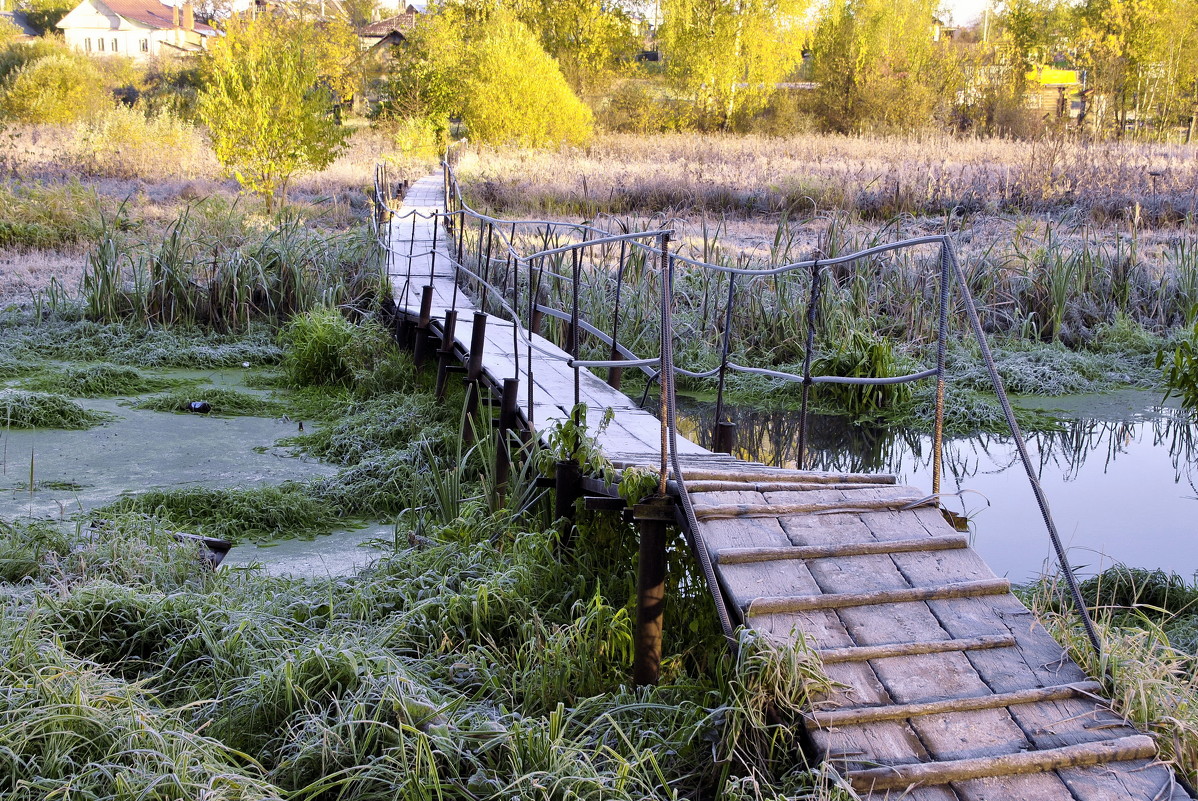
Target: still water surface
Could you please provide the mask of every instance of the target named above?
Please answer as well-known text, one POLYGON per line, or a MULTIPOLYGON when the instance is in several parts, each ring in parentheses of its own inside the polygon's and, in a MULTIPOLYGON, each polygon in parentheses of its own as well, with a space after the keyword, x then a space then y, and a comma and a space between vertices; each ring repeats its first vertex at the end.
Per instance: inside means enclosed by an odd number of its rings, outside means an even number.
MULTIPOLYGON (((1092 574, 1117 561, 1138 567, 1163 568, 1192 578, 1198 571, 1198 442, 1194 423, 1178 409, 1160 405, 1160 393, 1129 391, 1097 396, 1026 400, 1023 405, 1055 410, 1066 418, 1059 431, 1026 433, 1030 454, 1072 563, 1080 574, 1092 574)), ((1051 546, 1025 472, 1010 436, 985 434, 946 439, 944 492, 962 494, 946 499, 943 505, 970 518, 973 545, 996 573, 1020 583, 1055 567, 1051 546)), ((908 430, 853 426, 840 417, 813 416, 809 445, 810 469, 893 473, 900 483, 931 491, 931 436, 908 430)), ((738 456, 771 464, 795 466, 799 416, 796 412, 734 408, 728 411, 738 427, 738 456)), ((688 436, 709 447, 713 405, 680 399, 680 410, 688 416, 688 436)))

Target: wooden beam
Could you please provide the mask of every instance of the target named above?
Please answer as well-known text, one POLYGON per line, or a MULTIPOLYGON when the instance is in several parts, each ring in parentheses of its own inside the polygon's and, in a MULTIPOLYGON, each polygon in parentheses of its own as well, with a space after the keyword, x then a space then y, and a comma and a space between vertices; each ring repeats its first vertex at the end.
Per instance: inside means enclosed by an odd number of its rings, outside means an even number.
POLYGON ((1079 694, 1098 694, 1103 690, 1098 682, 1079 682, 1079 683, 1021 690, 1009 692, 915 703, 819 711, 809 714, 809 719, 821 728, 864 724, 892 720, 899 720, 929 715, 1003 708, 1014 705, 1067 699, 1079 694))
POLYGON ((820 649, 815 652, 825 664, 857 662, 894 657, 909 656, 1011 647, 1017 645, 1014 637, 1007 635, 986 635, 977 637, 897 643, 868 646, 855 646, 827 649, 820 649))
POLYGON ((907 788, 915 785, 928 786, 979 778, 1034 773, 1067 768, 1085 767, 1113 762, 1154 758, 1157 752, 1154 741, 1145 734, 1042 750, 941 762, 904 764, 856 771, 847 771, 845 775, 855 790, 864 793, 907 788))
POLYGON ((852 607, 884 604, 977 597, 988 595, 1004 594, 1010 592, 1010 582, 1005 579, 988 579, 984 580, 952 583, 933 587, 921 587, 874 591, 862 593, 842 593, 818 595, 765 597, 754 599, 744 606, 746 616, 807 611, 821 609, 838 609, 852 607))
POLYGON ((900 540, 855 542, 818 545, 730 548, 719 551, 716 559, 720 565, 742 564, 791 559, 811 559, 918 552, 968 548, 968 538, 962 535, 943 535, 900 540))
POLYGON ((799 515, 899 510, 934 504, 936 500, 934 496, 918 496, 912 495, 880 499, 862 499, 856 500, 849 498, 833 502, 791 503, 785 504, 728 504, 696 505, 694 509, 696 517, 700 521, 718 519, 768 517, 773 518, 799 515))

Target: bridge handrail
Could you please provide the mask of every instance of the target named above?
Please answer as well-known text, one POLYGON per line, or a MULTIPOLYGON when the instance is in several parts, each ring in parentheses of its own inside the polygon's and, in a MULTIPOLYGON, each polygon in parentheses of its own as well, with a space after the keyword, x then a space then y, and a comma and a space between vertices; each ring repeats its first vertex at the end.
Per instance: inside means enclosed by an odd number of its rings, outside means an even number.
MULTIPOLYGON (((933 439, 933 497, 940 493, 942 467, 950 282, 956 281, 965 312, 1043 518, 1060 567, 1093 648, 1101 653, 1100 641, 1083 599, 989 346, 972 293, 950 237, 946 235, 921 236, 878 245, 834 257, 810 259, 767 268, 733 267, 700 261, 670 252, 671 228, 615 234, 590 225, 538 220, 504 220, 477 212, 465 204, 457 178, 448 160, 442 162, 446 211, 434 215, 444 225, 454 252, 450 258, 455 274, 453 306, 463 274, 472 281, 485 310, 488 296, 512 321, 513 341, 526 347, 531 385, 531 352, 568 363, 574 370, 575 405, 579 399, 580 370, 584 367, 639 367, 661 384, 662 454, 659 489, 664 495, 671 465, 679 488, 679 496, 693 535, 698 536, 699 529, 678 458, 675 377, 679 374, 695 377, 718 376, 716 421, 721 419, 727 371, 762 375, 803 384, 798 450, 799 468, 804 464, 810 387, 817 383, 881 386, 934 378, 936 382, 933 439), (939 271, 936 365, 931 368, 895 377, 815 376, 811 373, 817 315, 823 281, 828 268, 904 249, 931 245, 939 247, 939 271), (803 270, 811 273, 802 374, 740 365, 730 358, 736 277, 765 278, 803 270), (728 275, 728 292, 719 366, 708 371, 690 371, 674 366, 672 312, 675 304, 674 275, 677 264, 728 275), (660 260, 660 326, 657 357, 640 358, 618 342, 619 300, 627 253, 633 250, 643 251, 645 266, 660 260), (581 251, 621 244, 611 337, 580 315, 581 251), (521 254, 513 240, 519 225, 544 226, 543 241, 557 228, 583 232, 582 241, 521 254), (572 256, 572 272, 549 272, 551 278, 569 283, 572 303, 569 312, 542 303, 540 293, 547 259, 561 264, 565 255, 572 256), (532 330, 543 313, 569 322, 566 357, 537 343, 532 330), (493 239, 498 228, 504 264, 513 273, 512 304, 507 303, 506 286, 495 286, 489 279, 493 239), (610 360, 579 359, 579 330, 591 334, 610 348, 610 360), (477 269, 465 267, 465 219, 479 220, 477 269), (519 313, 520 266, 527 270, 528 328, 519 313), (484 227, 488 232, 485 271, 482 238, 484 227), (501 227, 512 226, 511 238, 501 227)), ((385 166, 375 176, 376 237, 390 259, 392 219, 385 166)), ((733 637, 732 622, 705 546, 699 541, 695 547, 726 636, 733 637)), ((429 282, 435 269, 437 229, 435 224, 429 282)), ((408 249, 408 279, 411 283, 412 247, 408 249)), ((517 375, 519 371, 519 348, 514 348, 517 375)), ((419 213, 413 213, 413 232, 419 213)))

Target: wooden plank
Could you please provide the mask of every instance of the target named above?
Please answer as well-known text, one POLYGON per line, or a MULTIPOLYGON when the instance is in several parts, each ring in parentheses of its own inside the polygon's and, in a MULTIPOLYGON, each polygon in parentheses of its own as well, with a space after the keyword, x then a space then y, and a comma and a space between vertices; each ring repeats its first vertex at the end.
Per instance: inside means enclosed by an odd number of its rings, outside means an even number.
POLYGON ((885 720, 894 720, 952 712, 985 710, 1044 701, 1059 700, 1075 696, 1080 693, 1096 693, 1101 691, 1101 685, 1096 682, 1081 683, 966 697, 956 697, 924 702, 820 711, 812 713, 810 719, 817 725, 823 727, 846 725, 855 725, 885 720))
POLYGON ((718 559, 720 564, 738 564, 793 559, 807 559, 836 558, 915 551, 933 551, 968 547, 968 539, 960 534, 942 537, 933 537, 917 540, 850 542, 820 545, 796 546, 773 548, 745 548, 729 549, 719 552, 718 559))
POLYGON ((856 498, 846 498, 838 501, 812 502, 749 504, 696 505, 695 510, 696 517, 700 520, 733 517, 779 517, 815 514, 881 510, 897 510, 922 501, 929 503, 924 496, 913 495, 903 496, 897 495, 891 499, 856 498))
POLYGON ((1090 743, 1056 749, 946 762, 900 765, 851 772, 846 776, 855 790, 867 792, 903 788, 916 784, 932 785, 988 776, 1010 775, 1051 770, 1056 768, 1095 765, 1124 760, 1146 758, 1155 753, 1155 745, 1149 736, 1135 735, 1129 737, 1095 743, 1090 743))
POLYGON ((1016 642, 1014 637, 998 635, 957 639, 891 643, 882 645, 833 648, 818 650, 817 654, 825 665, 850 661, 865 661, 895 657, 959 651, 1014 647, 1016 642))
POLYGON ((930 587, 918 587, 870 592, 766 597, 755 598, 745 609, 750 613, 801 611, 807 609, 840 609, 848 607, 900 603, 1007 593, 1010 589, 1010 583, 1005 579, 993 579, 984 581, 957 582, 930 587))

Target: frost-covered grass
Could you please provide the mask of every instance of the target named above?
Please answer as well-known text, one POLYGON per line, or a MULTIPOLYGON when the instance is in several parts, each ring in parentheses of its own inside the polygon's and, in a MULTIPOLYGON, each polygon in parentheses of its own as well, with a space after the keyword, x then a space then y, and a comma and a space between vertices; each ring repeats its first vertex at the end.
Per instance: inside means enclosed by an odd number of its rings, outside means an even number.
POLYGON ((38 428, 80 430, 96 427, 111 418, 107 414, 86 409, 63 395, 6 388, 0 390, 0 425, 4 428, 29 429, 38 428))

